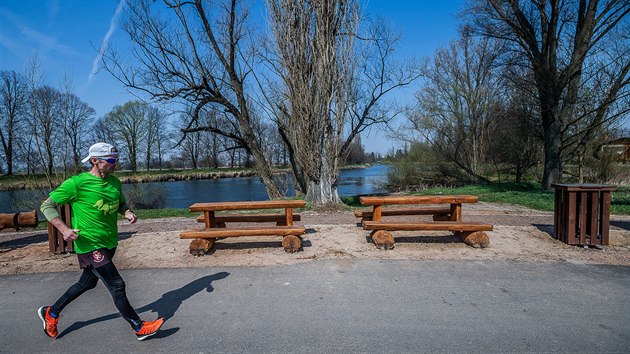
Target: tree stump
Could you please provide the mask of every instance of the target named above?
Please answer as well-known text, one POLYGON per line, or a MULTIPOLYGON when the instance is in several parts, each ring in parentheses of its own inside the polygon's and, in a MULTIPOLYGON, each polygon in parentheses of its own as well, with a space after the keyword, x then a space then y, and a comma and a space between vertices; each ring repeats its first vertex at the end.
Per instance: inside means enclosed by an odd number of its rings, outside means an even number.
POLYGON ((214 243, 215 239, 206 239, 199 238, 192 240, 189 246, 189 251, 191 255, 196 256, 202 256, 206 254, 212 247, 214 243))
POLYGON ((455 234, 465 243, 470 246, 478 248, 483 248, 487 247, 490 243, 489 238, 486 233, 487 232, 481 231, 476 231, 474 232, 456 232, 455 234))
POLYGON ((282 241, 282 245, 285 251, 285 252, 292 253, 298 252, 302 247, 302 244, 301 239, 299 236, 291 235, 287 235, 283 237, 282 241))
POLYGON ((394 238, 391 232, 384 230, 373 230, 370 235, 372 241, 378 249, 382 249, 386 250, 393 249, 395 243, 394 238))
POLYGON ((38 224, 38 219, 37 214, 35 210, 28 212, 20 212, 12 214, 0 214, 0 230, 7 228, 14 228, 17 232, 20 227, 36 227, 38 224))

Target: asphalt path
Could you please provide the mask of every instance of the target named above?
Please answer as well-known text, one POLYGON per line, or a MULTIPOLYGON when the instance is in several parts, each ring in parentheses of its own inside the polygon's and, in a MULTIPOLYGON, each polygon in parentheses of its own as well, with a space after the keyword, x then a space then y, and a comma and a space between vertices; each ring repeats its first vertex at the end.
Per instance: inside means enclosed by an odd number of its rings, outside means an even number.
POLYGON ((0 352, 17 353, 61 352, 66 353, 217 353, 255 353, 438 352, 589 352, 630 352, 630 267, 557 263, 341 260, 311 261, 292 266, 122 270, 129 297, 143 319, 152 320, 159 316, 167 318, 163 329, 154 336, 142 342, 137 341, 130 328, 117 312, 106 289, 101 284, 66 307, 60 322, 58 339, 47 338, 36 312, 38 307, 52 302, 79 277, 77 272, 0 276, 0 352))

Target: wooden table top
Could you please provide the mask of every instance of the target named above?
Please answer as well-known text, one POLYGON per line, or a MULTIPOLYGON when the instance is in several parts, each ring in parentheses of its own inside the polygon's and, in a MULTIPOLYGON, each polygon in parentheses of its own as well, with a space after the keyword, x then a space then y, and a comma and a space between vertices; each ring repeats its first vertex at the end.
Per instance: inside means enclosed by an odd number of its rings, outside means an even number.
POLYGON ((265 201, 249 201, 225 202, 195 203, 189 207, 189 211, 196 212, 230 210, 264 209, 273 209, 296 208, 303 208, 306 203, 302 200, 269 200, 265 201))
POLYGON ((436 196, 432 196, 370 196, 360 197, 360 200, 363 205, 374 205, 397 204, 450 204, 473 203, 478 203, 478 197, 471 195, 440 195, 436 196))

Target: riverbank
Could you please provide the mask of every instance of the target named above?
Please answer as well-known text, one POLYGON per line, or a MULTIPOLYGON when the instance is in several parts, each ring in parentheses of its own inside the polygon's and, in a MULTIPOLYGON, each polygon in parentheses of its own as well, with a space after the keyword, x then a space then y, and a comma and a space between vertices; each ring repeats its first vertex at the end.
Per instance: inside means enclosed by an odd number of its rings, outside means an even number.
MULTIPOLYGON (((181 169, 161 170, 139 171, 135 173, 122 170, 115 173, 123 184, 136 183, 163 182, 183 181, 207 179, 250 177, 256 176, 256 172, 252 169, 240 168, 219 168, 217 169, 181 169)), ((25 175, 15 175, 11 176, 0 176, 0 191, 24 190, 45 189, 49 187, 47 179, 44 175, 27 176, 25 175)), ((343 166, 340 170, 346 170, 359 169, 371 167, 371 164, 362 164, 358 165, 353 165, 343 166)), ((290 173, 290 168, 274 168, 273 173, 277 174, 290 173)), ((53 178, 54 184, 58 186, 65 178, 61 176, 53 178)))
MULTIPOLYGON (((246 169, 238 170, 231 169, 226 171, 218 170, 213 170, 207 171, 201 170, 178 170, 160 171, 140 172, 133 174, 131 172, 123 171, 115 173, 122 183, 139 183, 177 181, 201 179, 233 178, 240 177, 249 177, 257 175, 253 170, 246 169)), ((44 176, 39 176, 31 177, 23 176, 0 177, 0 191, 21 190, 48 188, 48 183, 44 176)), ((62 183, 63 178, 55 178, 56 184, 62 183)), ((288 170, 278 170, 274 173, 284 173, 288 170)))

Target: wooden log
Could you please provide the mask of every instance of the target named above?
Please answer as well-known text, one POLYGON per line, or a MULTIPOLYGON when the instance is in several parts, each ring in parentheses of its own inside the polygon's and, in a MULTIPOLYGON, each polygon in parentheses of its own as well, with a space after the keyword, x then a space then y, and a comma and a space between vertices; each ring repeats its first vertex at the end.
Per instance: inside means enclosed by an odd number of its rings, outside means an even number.
POLYGON ((302 247, 301 239, 299 236, 295 235, 288 235, 283 237, 282 241, 282 245, 286 253, 294 253, 299 251, 302 247))
POLYGON ((483 248, 487 247, 490 243, 488 235, 483 231, 476 231, 474 232, 456 232, 455 234, 465 243, 470 246, 478 248, 483 248))
POLYGON ((394 248, 395 241, 393 236, 391 232, 384 230, 375 230, 371 232, 370 236, 375 246, 379 249, 389 250, 394 248))
POLYGON ((224 228, 196 229, 182 231, 179 238, 183 239, 192 238, 192 239, 199 238, 219 238, 228 237, 251 236, 269 236, 278 235, 282 236, 287 235, 301 235, 305 233, 305 229, 304 226, 276 226, 272 227, 262 227, 240 228, 236 229, 224 228))
POLYGON ((191 255, 196 256, 202 256, 206 254, 212 247, 214 244, 215 239, 206 239, 199 238, 192 240, 189 246, 189 251, 191 255))
POLYGON ((38 224, 38 219, 37 214, 35 210, 28 212, 21 212, 10 214, 0 214, 0 230, 7 228, 14 228, 17 232, 20 227, 36 227, 38 224))
POLYGON ((417 230, 440 231, 467 231, 471 232, 476 231, 493 231, 493 225, 480 223, 467 222, 445 221, 423 222, 385 222, 365 221, 362 229, 369 230, 408 231, 417 230))

